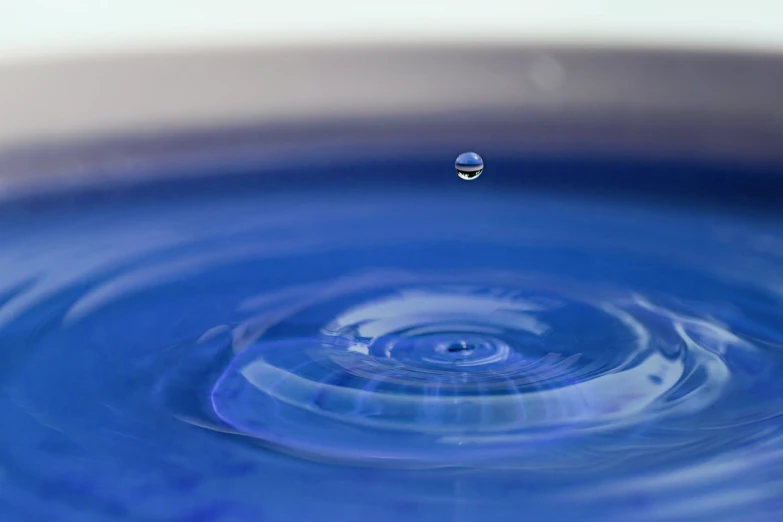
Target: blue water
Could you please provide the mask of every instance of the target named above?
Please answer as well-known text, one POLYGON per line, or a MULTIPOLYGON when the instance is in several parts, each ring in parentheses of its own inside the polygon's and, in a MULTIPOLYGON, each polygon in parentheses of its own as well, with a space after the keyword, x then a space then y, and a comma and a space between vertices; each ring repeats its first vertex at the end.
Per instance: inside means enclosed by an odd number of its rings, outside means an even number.
POLYGON ((467 184, 453 173, 453 156, 400 166, 382 162, 288 172, 249 171, 240 175, 46 196, 0 205, 0 521, 486 521, 772 521, 783 514, 783 223, 773 204, 780 179, 748 169, 723 171, 676 163, 492 160, 481 179, 467 184))

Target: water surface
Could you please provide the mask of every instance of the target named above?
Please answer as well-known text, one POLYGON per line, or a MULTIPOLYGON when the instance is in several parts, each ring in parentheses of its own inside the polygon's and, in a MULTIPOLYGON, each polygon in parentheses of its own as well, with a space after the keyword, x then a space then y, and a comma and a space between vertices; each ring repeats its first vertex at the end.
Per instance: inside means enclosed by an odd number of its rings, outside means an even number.
POLYGON ((610 183, 584 194, 601 165, 582 163, 491 161, 481 179, 469 184, 455 177, 451 157, 403 167, 382 163, 294 173, 263 172, 230 178, 169 182, 116 193, 110 190, 5 204, 0 210, 0 510, 3 520, 110 521, 325 521, 634 520, 767 522, 783 514, 783 227, 774 213, 749 213, 758 191, 745 191, 741 206, 716 203, 717 185, 706 183, 706 201, 691 189, 703 172, 674 163, 655 167, 666 174, 663 187, 650 178, 649 164, 612 163, 613 180, 642 176, 613 196, 610 183), (524 180, 536 179, 559 190, 535 191, 524 180))

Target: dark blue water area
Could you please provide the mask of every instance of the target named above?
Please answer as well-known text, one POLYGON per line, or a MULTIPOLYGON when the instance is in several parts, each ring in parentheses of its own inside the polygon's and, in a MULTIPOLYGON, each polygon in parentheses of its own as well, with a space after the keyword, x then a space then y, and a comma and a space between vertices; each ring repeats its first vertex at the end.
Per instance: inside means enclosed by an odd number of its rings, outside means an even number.
POLYGON ((464 182, 454 173, 454 156, 406 162, 327 163, 276 172, 247 165, 244 174, 205 169, 202 177, 9 201, 0 210, 0 519, 6 521, 468 521, 772 521, 783 515, 783 224, 776 202, 782 193, 780 170, 661 161, 500 158, 485 154, 486 169, 479 180, 464 182))

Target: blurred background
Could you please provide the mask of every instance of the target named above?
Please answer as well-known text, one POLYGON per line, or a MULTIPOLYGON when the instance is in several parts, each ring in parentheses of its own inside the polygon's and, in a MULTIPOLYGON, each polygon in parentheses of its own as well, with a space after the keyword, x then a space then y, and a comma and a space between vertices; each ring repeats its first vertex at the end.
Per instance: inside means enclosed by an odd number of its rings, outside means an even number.
POLYGON ((569 0, 547 1, 515 0, 397 0, 393 1, 341 0, 188 0, 0 0, 0 60, 8 62, 53 55, 138 50, 176 49, 193 46, 339 41, 548 41, 604 44, 783 49, 783 2, 774 0, 717 1, 713 0, 569 0))

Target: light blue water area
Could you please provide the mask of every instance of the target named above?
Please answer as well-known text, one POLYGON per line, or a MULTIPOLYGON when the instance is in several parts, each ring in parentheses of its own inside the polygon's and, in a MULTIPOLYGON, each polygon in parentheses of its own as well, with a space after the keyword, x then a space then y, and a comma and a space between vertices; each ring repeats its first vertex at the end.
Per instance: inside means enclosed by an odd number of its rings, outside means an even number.
MULTIPOLYGON (((337 169, 308 185, 312 169, 286 181, 269 172, 221 181, 205 179, 168 183, 116 194, 110 191, 4 205, 0 213, 0 519, 7 521, 474 521, 772 521, 783 512, 783 229, 776 215, 750 216, 741 209, 691 203, 687 192, 676 199, 651 199, 647 189, 594 200, 563 191, 538 192, 512 180, 548 172, 556 186, 557 165, 495 165, 473 184, 455 176, 451 156, 436 170, 430 163, 408 165, 402 180, 378 174, 384 167, 354 166, 349 177, 337 169)), ((626 163, 615 171, 638 176, 642 168, 626 163)), ((695 187, 693 172, 682 170, 681 177, 695 187)), ((665 169, 676 180, 676 165, 665 169)))

